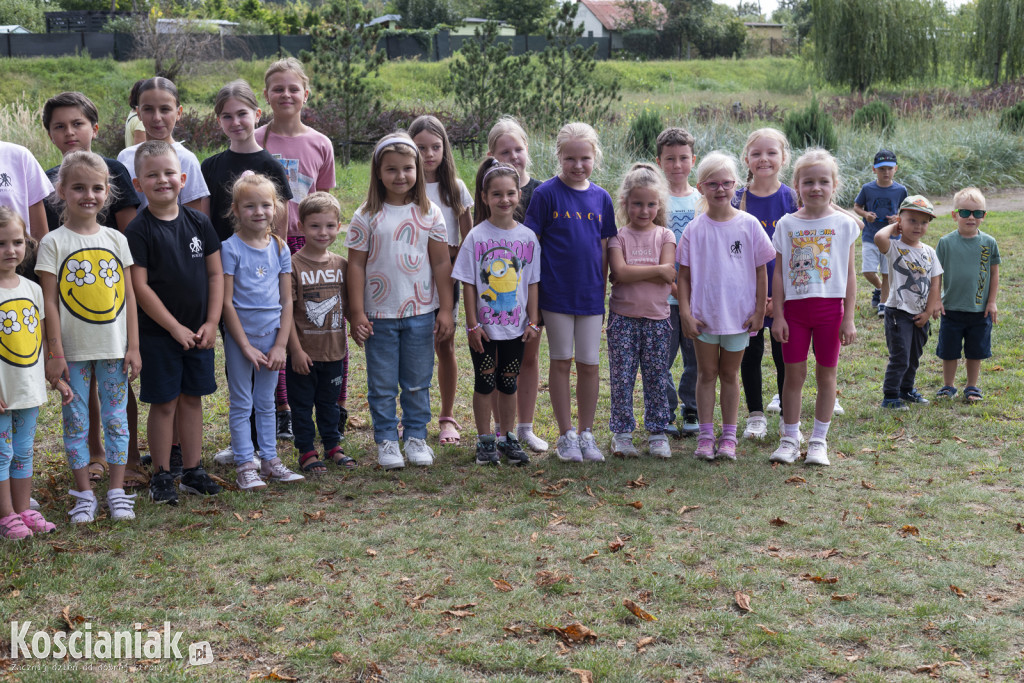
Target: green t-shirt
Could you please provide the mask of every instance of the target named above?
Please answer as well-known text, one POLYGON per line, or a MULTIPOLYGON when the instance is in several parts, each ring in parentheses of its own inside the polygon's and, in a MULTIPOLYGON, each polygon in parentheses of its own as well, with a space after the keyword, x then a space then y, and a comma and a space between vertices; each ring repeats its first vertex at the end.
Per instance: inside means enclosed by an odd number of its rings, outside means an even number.
POLYGON ((944 309, 968 312, 984 312, 987 304, 990 290, 991 266, 1001 263, 995 239, 981 231, 975 237, 967 238, 963 237, 955 230, 940 238, 935 251, 943 268, 942 299, 944 309))

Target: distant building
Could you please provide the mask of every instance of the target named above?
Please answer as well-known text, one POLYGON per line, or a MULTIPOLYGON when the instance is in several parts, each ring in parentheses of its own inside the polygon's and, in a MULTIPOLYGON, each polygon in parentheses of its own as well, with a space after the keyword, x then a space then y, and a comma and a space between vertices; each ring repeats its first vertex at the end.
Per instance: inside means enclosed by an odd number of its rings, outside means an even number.
POLYGON ((383 28, 386 30, 398 29, 402 16, 398 14, 385 14, 377 17, 367 22, 368 26, 383 24, 383 28))
MULTIPOLYGON (((584 29, 584 37, 606 37, 611 38, 611 49, 622 49, 622 34, 627 30, 632 18, 630 10, 622 4, 620 0, 578 0, 579 7, 576 19, 576 26, 582 25, 584 29)), ((646 0, 650 3, 652 12, 658 20, 658 29, 662 28, 667 18, 667 12, 664 6, 655 0, 646 0)))
MULTIPOLYGON (((488 21, 488 20, 480 18, 466 17, 461 25, 453 27, 450 31, 450 35, 455 36, 470 36, 474 34, 475 29, 488 21)), ((515 36, 515 28, 511 25, 504 21, 499 21, 498 36, 515 36)))
POLYGON ((784 25, 776 23, 752 22, 744 22, 748 35, 748 39, 762 40, 771 39, 778 41, 784 40, 784 25))
POLYGON ((32 32, 22 26, 18 25, 0 25, 0 34, 27 34, 32 32))

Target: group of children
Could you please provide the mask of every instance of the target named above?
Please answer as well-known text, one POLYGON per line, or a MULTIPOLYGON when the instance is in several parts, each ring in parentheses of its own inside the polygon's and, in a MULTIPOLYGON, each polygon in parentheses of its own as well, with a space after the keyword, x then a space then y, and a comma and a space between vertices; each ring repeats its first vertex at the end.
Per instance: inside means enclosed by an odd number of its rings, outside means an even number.
MULTIPOLYGON (((644 383, 644 419, 650 455, 668 458, 679 406, 683 433, 697 434, 697 459, 736 458, 741 375, 749 414, 743 437, 767 436, 761 382, 765 327, 769 329, 779 392, 766 409, 781 411, 780 444, 770 460, 791 463, 800 455, 800 406, 808 353, 813 345, 818 392, 806 463, 828 465, 826 439, 836 402, 836 370, 840 347, 855 340, 854 246, 862 226, 834 201, 840 182, 837 161, 824 150, 809 149, 794 164, 792 189, 778 179, 790 161, 786 137, 770 127, 750 134, 741 157, 749 172, 742 184, 736 158, 714 151, 697 163, 694 137, 674 127, 658 137, 656 164, 637 163, 625 174, 615 199, 589 178, 603 160, 598 135, 587 123, 567 123, 555 138, 559 174, 543 183, 531 178, 527 134, 511 117, 494 124, 472 194, 456 173, 450 142, 440 121, 429 115, 379 141, 372 152, 368 196, 347 224, 347 260, 330 250, 343 227, 340 205, 327 191, 335 185, 332 143, 300 121, 310 85, 299 61, 286 58, 266 70, 264 96, 274 112, 271 124, 256 128, 263 113, 249 84, 233 81, 219 92, 214 111, 230 148, 202 162, 172 136, 181 108, 174 83, 157 77, 136 84, 132 96, 146 139, 109 160, 89 151, 99 123, 95 106, 82 93, 62 93, 45 103, 42 122, 65 160, 46 174, 18 146, 0 143, 6 184, 0 207, 0 323, 0 535, 14 539, 53 530, 31 501, 32 445, 45 380, 62 396, 65 451, 74 477, 72 523, 94 521, 99 504, 92 485, 107 471, 110 518, 132 520, 140 470, 133 380, 141 373, 139 399, 149 404, 150 499, 176 505, 178 492, 211 496, 221 489, 202 467, 202 397, 215 392, 214 349, 218 328, 223 338, 231 443, 214 460, 235 466, 240 490, 305 479, 278 457, 276 438, 293 437, 303 474, 357 466, 343 448, 349 334, 365 350, 367 393, 379 463, 385 470, 434 463, 427 437, 434 358, 438 357, 441 444, 460 443, 453 408, 458 379, 453 333, 461 294, 474 373, 475 461, 523 465, 549 445, 533 432, 542 329, 547 330, 550 357, 548 390, 559 433, 554 452, 563 462, 604 460, 593 431, 600 384, 600 334, 606 326, 611 394, 611 452, 635 458, 633 392, 638 369, 644 383), (669 370, 681 350, 684 370, 677 387, 669 370), (716 439, 713 415, 719 382, 722 426, 716 439), (573 419, 571 377, 575 360, 576 423, 573 419)), ((950 397, 962 345, 968 358, 968 400, 981 400, 977 377, 995 319, 999 256, 994 240, 977 230, 985 214, 982 194, 971 187, 954 198, 958 231, 941 238, 937 252, 919 242, 935 209, 922 197, 900 197, 898 210, 876 194, 890 195, 895 156, 883 150, 875 160, 878 181, 858 195, 856 211, 882 224, 864 248, 865 274, 883 264, 884 317, 890 356, 883 407, 926 402, 913 383, 931 317, 942 315, 938 354, 944 361, 943 397, 950 397)))

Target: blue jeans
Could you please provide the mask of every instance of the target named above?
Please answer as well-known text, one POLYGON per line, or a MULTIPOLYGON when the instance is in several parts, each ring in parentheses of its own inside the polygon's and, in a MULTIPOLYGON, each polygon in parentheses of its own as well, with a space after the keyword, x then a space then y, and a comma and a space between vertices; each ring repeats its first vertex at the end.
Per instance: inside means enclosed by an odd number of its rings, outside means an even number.
POLYGON ((675 422, 677 407, 681 398, 683 412, 691 412, 695 414, 697 410, 695 397, 697 373, 697 365, 694 341, 684 336, 681 332, 681 326, 678 305, 672 304, 670 308, 670 314, 669 318, 672 328, 668 352, 668 371, 666 375, 666 390, 668 397, 670 413, 670 424, 675 422), (679 351, 682 351, 683 367, 678 386, 678 394, 672 375, 671 368, 679 351))
POLYGON ((429 390, 433 376, 434 350, 433 328, 436 315, 432 312, 416 316, 394 319, 372 319, 373 333, 365 343, 368 391, 367 397, 373 422, 375 442, 398 441, 396 403, 396 397, 400 397, 405 438, 426 438, 426 426, 431 418, 429 390))
MULTIPOLYGON (((274 400, 277 383, 278 371, 272 371, 263 366, 256 368, 246 358, 231 334, 225 334, 224 338, 225 368, 230 396, 229 423, 233 459, 236 466, 250 462, 254 459, 254 445, 251 434, 250 415, 255 408, 258 445, 261 460, 277 458, 276 443, 276 417, 274 400)), ((248 342, 264 354, 269 352, 277 338, 277 329, 269 334, 259 337, 247 336, 248 342)))
POLYGON ((343 361, 313 361, 310 373, 304 376, 293 371, 290 356, 285 368, 287 388, 292 414, 295 447, 302 454, 315 450, 316 427, 319 429, 322 444, 325 452, 337 446, 340 440, 338 425, 340 417, 340 410, 337 402, 339 389, 343 379, 343 361), (314 426, 313 413, 315 407, 316 413, 316 426, 314 426))

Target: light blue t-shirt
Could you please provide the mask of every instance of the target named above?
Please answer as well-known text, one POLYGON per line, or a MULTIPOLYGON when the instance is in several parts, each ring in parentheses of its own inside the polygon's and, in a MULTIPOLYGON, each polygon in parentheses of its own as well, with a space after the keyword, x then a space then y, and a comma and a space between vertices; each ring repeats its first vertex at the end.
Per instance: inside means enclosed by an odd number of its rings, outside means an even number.
MULTIPOLYGON (((695 190, 685 197, 669 196, 669 203, 667 215, 667 227, 673 232, 677 245, 687 225, 696 217, 696 208, 700 193, 695 190)), ((670 294, 667 301, 671 305, 678 305, 678 300, 670 294)))
POLYGON ((221 244, 221 256, 224 273, 233 277, 232 302, 246 334, 250 336, 263 336, 280 328, 282 307, 281 303, 280 274, 291 274, 291 255, 289 249, 273 238, 267 247, 258 250, 244 243, 235 233, 221 244))

